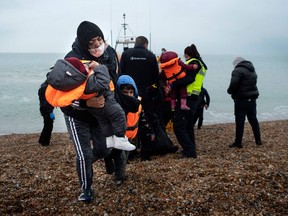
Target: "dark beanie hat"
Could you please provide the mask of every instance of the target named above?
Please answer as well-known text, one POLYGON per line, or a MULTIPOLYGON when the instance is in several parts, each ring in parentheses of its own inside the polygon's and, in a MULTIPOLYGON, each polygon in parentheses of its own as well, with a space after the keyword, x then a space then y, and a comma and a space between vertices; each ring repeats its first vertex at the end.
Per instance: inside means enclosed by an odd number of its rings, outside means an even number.
POLYGON ((160 58, 160 62, 163 63, 165 63, 175 58, 179 58, 178 57, 177 53, 176 53, 172 51, 167 51, 163 53, 162 53, 160 58))
POLYGON ((103 33, 99 27, 95 24, 91 22, 87 21, 83 21, 78 27, 77 32, 77 37, 80 44, 82 48, 87 49, 88 49, 88 47, 89 41, 95 37, 96 37, 100 36, 104 41, 104 37, 103 33))
POLYGON ((85 75, 87 75, 88 74, 86 70, 86 69, 81 61, 77 58, 73 57, 68 57, 70 58, 65 58, 65 60, 75 67, 75 68, 85 75))

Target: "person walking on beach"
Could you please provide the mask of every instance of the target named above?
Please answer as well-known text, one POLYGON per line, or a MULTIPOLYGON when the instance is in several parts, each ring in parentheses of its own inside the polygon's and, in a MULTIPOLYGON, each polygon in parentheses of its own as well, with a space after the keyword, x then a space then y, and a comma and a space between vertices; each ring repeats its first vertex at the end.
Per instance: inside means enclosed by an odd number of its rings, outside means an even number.
MULTIPOLYGON (((82 192, 77 200, 88 203, 92 202, 94 198, 92 186, 93 180, 93 168, 92 163, 96 160, 105 157, 110 153, 106 146, 106 139, 101 133, 98 120, 87 109, 87 107, 101 108, 105 105, 105 100, 104 96, 100 96, 90 98, 92 99, 75 101, 72 105, 61 108, 61 109, 64 114, 65 122, 71 139, 74 145, 76 154, 76 168, 82 192), (91 148, 91 140, 92 144, 93 148, 91 148)), ((117 55, 114 49, 105 42, 103 33, 97 25, 88 21, 82 21, 77 28, 77 37, 72 46, 72 50, 64 58, 75 57, 82 60, 86 60, 95 61, 106 66, 108 68, 110 76, 116 83, 117 77, 117 71, 119 64, 117 55)))
POLYGON ((193 122, 194 120, 194 126, 196 123, 198 119, 198 123, 197 128, 200 130, 203 124, 204 107, 207 110, 209 106, 210 102, 210 97, 208 91, 203 87, 202 86, 201 92, 199 96, 199 100, 198 107, 194 116, 193 122))
MULTIPOLYGON (((43 146, 49 146, 52 132, 53 128, 53 124, 55 119, 55 116, 53 112, 54 108, 54 107, 50 105, 47 101, 45 97, 45 92, 47 88, 48 85, 47 78, 41 85, 38 91, 39 102, 40 106, 40 112, 43 118, 44 123, 42 131, 39 138, 38 143, 42 145, 43 146)), ((46 78, 48 75, 47 73, 46 78)))
POLYGON ((262 145, 259 123, 257 118, 256 101, 259 95, 259 92, 257 86, 257 75, 254 66, 251 62, 247 60, 242 57, 236 57, 233 62, 234 69, 232 73, 230 84, 227 91, 231 96, 234 101, 234 111, 236 127, 236 135, 234 143, 230 144, 229 147, 231 148, 235 147, 239 148, 243 148, 242 140, 246 115, 252 128, 256 145, 262 145))

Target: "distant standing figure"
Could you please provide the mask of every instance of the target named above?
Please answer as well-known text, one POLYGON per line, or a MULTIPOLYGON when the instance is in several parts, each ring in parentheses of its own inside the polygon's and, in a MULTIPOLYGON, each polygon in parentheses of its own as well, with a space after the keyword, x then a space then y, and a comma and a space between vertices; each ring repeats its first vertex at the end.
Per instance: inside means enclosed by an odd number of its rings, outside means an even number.
POLYGON ((243 148, 242 141, 243 134, 244 130, 245 119, 246 115, 252 128, 256 144, 257 145, 262 145, 260 131, 259 123, 257 118, 256 101, 259 95, 259 92, 257 86, 257 75, 254 67, 252 63, 248 61, 241 57, 237 57, 233 62, 234 70, 232 71, 232 75, 229 87, 228 87, 227 91, 231 96, 234 101, 234 111, 236 126, 236 135, 235 142, 229 145, 230 148, 235 147, 239 148, 243 148))
POLYGON ((204 106, 206 110, 208 109, 210 102, 210 97, 207 90, 203 87, 202 86, 201 92, 199 96, 199 102, 198 107, 194 116, 194 126, 196 123, 198 119, 198 129, 202 129, 201 128, 203 124, 203 122, 204 106))
POLYGON ((44 83, 42 83, 38 91, 39 100, 40 104, 40 112, 42 116, 44 121, 44 125, 38 141, 38 143, 42 145, 43 146, 48 146, 50 143, 51 136, 53 128, 53 124, 55 119, 55 116, 53 112, 54 108, 54 107, 50 105, 47 101, 45 97, 45 92, 48 84, 47 79, 46 79, 44 83))

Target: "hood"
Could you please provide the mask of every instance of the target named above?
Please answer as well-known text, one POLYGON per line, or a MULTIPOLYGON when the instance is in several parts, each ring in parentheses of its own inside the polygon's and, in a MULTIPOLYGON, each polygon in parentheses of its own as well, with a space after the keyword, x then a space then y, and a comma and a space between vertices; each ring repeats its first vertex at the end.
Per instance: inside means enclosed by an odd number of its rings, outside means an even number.
POLYGON ((236 65, 235 69, 239 67, 244 67, 248 69, 249 71, 254 72, 255 70, 254 66, 253 65, 250 61, 244 60, 246 61, 242 61, 236 65))
POLYGON ((133 86, 135 90, 135 96, 137 99, 138 95, 138 90, 134 80, 133 79, 133 78, 128 75, 122 75, 118 78, 117 85, 117 90, 120 91, 120 86, 124 84, 129 84, 133 86))
POLYGON ((50 72, 47 78, 49 84, 54 88, 58 90, 65 91, 69 91, 81 85, 87 78, 87 76, 86 76, 78 70, 72 65, 67 61, 63 59, 58 59, 53 68, 50 72))

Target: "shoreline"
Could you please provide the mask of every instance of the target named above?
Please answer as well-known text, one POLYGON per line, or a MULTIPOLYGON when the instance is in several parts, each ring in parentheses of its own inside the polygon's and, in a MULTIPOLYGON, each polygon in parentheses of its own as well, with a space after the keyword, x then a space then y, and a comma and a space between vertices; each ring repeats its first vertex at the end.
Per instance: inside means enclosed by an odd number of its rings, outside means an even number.
MULTIPOLYGON (((11 135, 9 136, 18 135, 24 135, 31 134, 31 135, 35 134, 39 134, 41 133, 41 129, 39 132, 31 132, 15 133, 9 133, 5 134, 4 132, 4 134, 0 134, 0 138, 2 136, 7 136, 11 135)), ((207 124, 207 121, 206 123, 204 119, 203 126, 204 127, 215 126, 219 125, 223 125, 228 124, 226 125, 234 124, 235 126, 235 122, 229 122, 215 123, 207 124)), ((288 121, 288 119, 280 119, 278 120, 271 120, 259 121, 259 124, 263 124, 273 122, 277 122, 288 121)), ((59 134, 63 133, 67 133, 67 131, 52 131, 52 135, 54 133, 59 133, 59 134)), ((245 124, 249 124, 246 118, 245 124)), ((196 124, 195 126, 195 131, 196 129, 196 124)))

